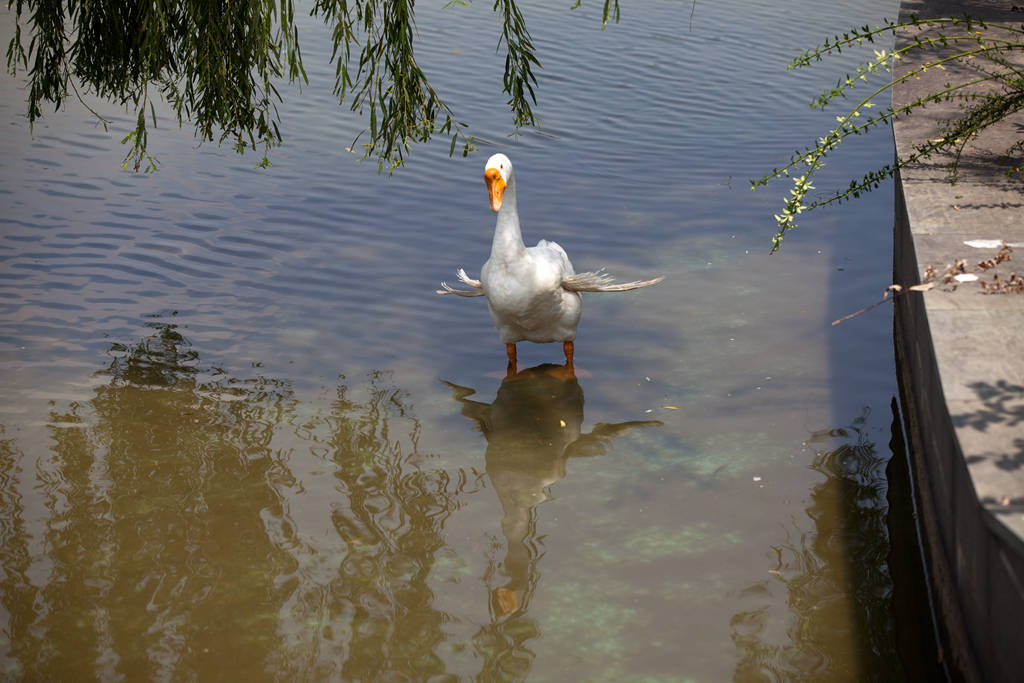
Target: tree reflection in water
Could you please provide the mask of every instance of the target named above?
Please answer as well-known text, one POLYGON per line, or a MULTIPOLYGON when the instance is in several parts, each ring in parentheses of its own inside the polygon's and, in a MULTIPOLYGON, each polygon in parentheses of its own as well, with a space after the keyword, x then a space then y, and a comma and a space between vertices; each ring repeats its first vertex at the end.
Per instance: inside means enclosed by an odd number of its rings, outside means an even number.
POLYGON ((27 512, 22 498, 25 458, 11 439, 0 439, 0 560, 0 600, 7 624, 3 677, 30 680, 381 680, 425 678, 446 669, 434 652, 448 616, 434 607, 427 576, 444 541, 443 526, 468 490, 466 475, 423 467, 416 446, 419 427, 399 391, 376 373, 358 399, 342 382, 327 412, 301 405, 289 383, 268 378, 236 379, 216 368, 202 367, 197 353, 172 324, 152 322, 153 333, 132 346, 116 344, 91 400, 50 414, 50 454, 39 460, 34 477, 46 509, 27 512), (306 515, 323 517, 329 533, 313 534, 306 515), (327 491, 322 499, 304 498, 312 487, 327 491))
MULTIPOLYGON (((457 508, 470 480, 461 469, 452 476, 444 470, 421 467, 424 457, 417 452, 418 423, 413 421, 407 446, 391 431, 393 422, 408 418, 409 410, 399 389, 380 385, 382 374, 372 375, 368 401, 361 403, 349 397, 347 388, 340 385, 328 419, 328 449, 337 467, 335 475, 342 495, 332 507, 332 520, 346 551, 328 596, 315 592, 306 599, 328 599, 333 603, 328 612, 333 616, 351 613, 351 618, 342 627, 348 641, 341 669, 342 679, 357 681, 412 679, 423 680, 446 672, 445 663, 434 651, 446 638, 443 625, 454 618, 433 606, 434 595, 427 580, 440 551, 445 547, 444 524, 457 508)), ((307 607, 314 611, 318 606, 312 601, 307 607)))
POLYGON ((567 367, 544 364, 504 378, 491 404, 467 399, 475 390, 445 382, 462 406, 462 414, 474 421, 488 442, 485 453, 486 473, 504 510, 501 526, 507 548, 503 562, 491 564, 485 580, 502 584, 490 590, 491 623, 476 634, 473 641, 485 660, 480 680, 524 679, 534 657, 526 643, 540 633, 535 623, 528 616, 529 604, 539 580, 539 562, 545 550, 537 526, 536 506, 547 500, 546 488, 564 478, 568 459, 606 454, 612 438, 632 428, 661 425, 661 421, 638 421, 597 425, 588 433, 582 433, 584 395, 577 379, 567 367))
MULTIPOLYGON (((437 465, 418 449, 420 426, 405 395, 382 372, 352 386, 342 377, 327 402, 302 403, 289 382, 260 376, 242 380, 203 362, 174 325, 153 321, 152 333, 131 345, 115 344, 90 400, 50 410, 48 450, 37 460, 28 459, 15 437, 0 430, 0 610, 7 628, 0 636, 0 678, 22 680, 419 680, 465 674, 467 663, 445 657, 464 650, 479 680, 524 679, 534 662, 530 644, 541 632, 530 612, 545 549, 536 511, 551 486, 565 477, 569 458, 603 455, 614 437, 631 428, 661 424, 655 421, 600 424, 583 434, 583 388, 562 366, 538 366, 503 380, 492 403, 470 400, 474 390, 450 384, 455 398, 486 438, 485 476, 437 465), (457 554, 446 542, 445 523, 487 479, 501 501, 504 556, 483 573, 491 617, 455 644, 445 626, 460 617, 441 608, 431 580, 451 573, 437 566, 440 557, 457 554)), ((814 436, 831 444, 813 460, 824 480, 812 491, 806 511, 815 526, 772 548, 775 577, 749 587, 746 596, 769 593, 781 583, 789 599, 785 617, 770 613, 776 600, 734 615, 731 632, 740 654, 735 680, 854 679, 892 660, 892 582, 889 576, 885 464, 859 418, 851 427, 814 436), (843 595, 855 595, 855 616, 835 614, 850 607, 843 595), (836 629, 854 629, 856 636, 829 634, 836 629), (855 643, 849 652, 836 650, 844 642, 855 643), (786 622, 788 634, 772 628, 786 622)))
MULTIPOLYGON (((29 571, 32 563, 29 546, 29 535, 25 527, 24 504, 18 488, 18 479, 22 473, 23 455, 16 446, 13 439, 0 438, 0 602, 7 626, 0 634, 0 679, 17 679, 23 670, 20 663, 27 648, 26 637, 32 627, 35 595, 29 575, 29 571)), ((6 437, 4 428, 0 426, 0 437, 6 437)))
POLYGON ((274 480, 288 475, 285 462, 272 446, 274 427, 293 411, 295 401, 287 384, 262 378, 236 382, 215 369, 200 369, 197 354, 172 325, 153 322, 154 333, 133 346, 113 345, 110 366, 98 374, 107 378, 87 404, 72 403, 66 412, 50 412, 51 456, 37 468, 47 512, 42 540, 46 551, 34 567, 46 577, 37 584, 29 627, 13 639, 24 650, 19 660, 27 679, 44 680, 101 679, 170 680, 228 658, 239 661, 239 671, 257 671, 275 640, 252 607, 282 598, 281 588, 269 588, 260 578, 288 571, 294 561, 265 534, 261 517, 281 514, 281 504, 273 489, 274 480))
MULTIPOLYGON (((892 596, 893 585, 888 566, 889 538, 886 526, 888 453, 879 453, 867 433, 867 411, 848 427, 814 433, 808 444, 841 443, 833 449, 818 451, 810 467, 825 476, 822 482, 812 489, 806 514, 814 524, 813 532, 789 531, 787 542, 771 548, 773 579, 749 586, 743 594, 753 597, 769 593, 780 580, 788 593, 789 614, 785 617, 771 614, 768 606, 738 613, 732 619, 733 640, 741 655, 733 678, 738 681, 766 681, 873 680, 864 673, 886 671, 886 662, 899 661, 895 654, 892 596), (789 622, 784 638, 770 626, 782 618, 789 622), (836 647, 839 643, 853 643, 848 651, 836 647)), ((905 680, 901 670, 889 671, 884 680, 905 680)))

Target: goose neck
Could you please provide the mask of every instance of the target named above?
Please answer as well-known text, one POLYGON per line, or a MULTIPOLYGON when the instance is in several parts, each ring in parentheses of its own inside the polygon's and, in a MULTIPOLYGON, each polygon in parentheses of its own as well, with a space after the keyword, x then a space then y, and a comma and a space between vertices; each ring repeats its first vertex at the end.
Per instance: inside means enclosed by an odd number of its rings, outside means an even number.
POLYGON ((492 248, 492 256, 501 259, 513 258, 521 255, 525 250, 520 227, 520 223, 514 196, 510 197, 506 195, 506 199, 498 213, 492 248))

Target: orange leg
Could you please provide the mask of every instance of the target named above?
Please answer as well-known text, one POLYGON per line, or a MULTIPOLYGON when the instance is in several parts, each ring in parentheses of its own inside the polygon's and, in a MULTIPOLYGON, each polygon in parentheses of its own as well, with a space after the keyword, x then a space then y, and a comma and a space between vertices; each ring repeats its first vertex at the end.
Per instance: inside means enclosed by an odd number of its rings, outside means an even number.
POLYGON ((516 345, 514 344, 506 344, 506 352, 508 360, 507 376, 515 375, 517 371, 517 354, 516 345))
POLYGON ((574 353, 574 345, 572 341, 567 341, 563 343, 563 348, 566 361, 566 364, 570 369, 574 367, 574 363, 573 359, 574 353))

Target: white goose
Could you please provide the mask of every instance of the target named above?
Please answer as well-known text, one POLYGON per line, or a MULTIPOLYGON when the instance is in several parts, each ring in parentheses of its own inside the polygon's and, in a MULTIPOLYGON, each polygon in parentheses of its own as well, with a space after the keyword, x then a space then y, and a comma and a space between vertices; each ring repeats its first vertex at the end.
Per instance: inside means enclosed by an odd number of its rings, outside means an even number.
POLYGON ((486 296, 493 321, 506 348, 510 372, 516 372, 516 343, 523 340, 537 343, 562 342, 567 366, 571 370, 573 366, 574 341, 581 312, 581 292, 621 292, 649 286, 662 281, 664 277, 615 285, 612 278, 601 271, 576 274, 565 251, 556 243, 542 239, 536 246, 527 248, 523 242, 517 208, 514 170, 508 157, 499 153, 487 160, 484 176, 489 192, 491 209, 498 214, 490 257, 482 267, 480 281, 470 278, 464 269, 457 270, 457 278, 471 290, 456 290, 443 281, 438 293, 469 297, 486 296))

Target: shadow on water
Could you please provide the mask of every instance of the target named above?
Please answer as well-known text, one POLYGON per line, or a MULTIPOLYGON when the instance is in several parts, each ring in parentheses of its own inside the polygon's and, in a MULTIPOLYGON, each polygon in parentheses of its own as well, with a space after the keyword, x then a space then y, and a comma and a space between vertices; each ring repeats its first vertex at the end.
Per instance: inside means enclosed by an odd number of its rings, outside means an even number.
POLYGON ((734 678, 741 681, 796 680, 857 680, 858 670, 878 671, 870 662, 875 658, 887 659, 891 654, 887 634, 892 631, 887 607, 892 586, 885 570, 885 554, 889 548, 885 531, 885 462, 862 431, 866 416, 861 416, 848 428, 824 430, 813 434, 808 444, 832 444, 838 439, 845 442, 837 448, 817 452, 810 467, 823 475, 822 481, 810 491, 807 515, 814 523, 813 534, 794 529, 787 534, 787 542, 773 547, 774 566, 769 570, 773 578, 749 586, 745 591, 748 595, 769 594, 780 581, 788 594, 788 603, 792 616, 787 639, 769 631, 769 607, 737 613, 732 620, 733 640, 741 653, 734 678), (835 643, 851 643, 861 652, 835 652, 835 643), (851 603, 845 597, 852 594, 860 609, 860 615, 847 615, 851 603), (854 629, 854 634, 835 633, 835 629, 854 629))
POLYGON ((465 472, 426 467, 415 446, 419 427, 402 393, 377 373, 357 392, 340 383, 328 408, 311 411, 300 403, 288 382, 261 377, 241 380, 201 364, 197 354, 173 325, 154 322, 152 334, 133 345, 115 344, 91 399, 49 414, 50 446, 33 471, 13 439, 0 437, 0 568, 0 604, 9 617, 0 659, 4 679, 57 680, 325 679, 376 680, 444 674, 446 664, 434 652, 449 616, 434 606, 427 577, 444 544, 443 525, 474 486, 465 472), (34 514, 40 528, 28 529, 34 514))
POLYGON ((889 564, 894 583, 893 610, 895 617, 894 638, 901 662, 909 680, 937 682, 959 680, 958 675, 947 666, 943 652, 948 637, 934 610, 934 599, 926 562, 926 539, 920 526, 919 509, 911 470, 910 457, 903 431, 903 422, 898 400, 894 396, 891 402, 892 415, 890 449, 893 455, 887 468, 890 512, 888 518, 888 526, 891 539, 890 545, 889 564))
POLYGON ((660 421, 634 421, 611 424, 597 423, 589 433, 583 433, 584 394, 577 378, 566 366, 543 364, 504 378, 491 404, 468 399, 476 390, 445 382, 453 391, 453 398, 462 405, 462 414, 473 421, 488 443, 485 452, 486 474, 501 503, 503 515, 501 526, 506 548, 503 562, 492 562, 485 580, 502 585, 490 589, 491 624, 476 634, 473 641, 486 660, 480 680, 502 680, 506 677, 525 678, 534 656, 526 644, 540 632, 528 615, 529 605, 540 576, 539 563, 543 555, 543 536, 537 528, 536 506, 547 500, 546 488, 565 478, 569 459, 604 455, 615 437, 633 428, 663 425, 660 421))
POLYGON ((793 533, 785 544, 774 546, 774 579, 748 586, 747 595, 769 594, 775 581, 783 583, 792 615, 787 639, 769 631, 769 607, 737 613, 732 619, 733 639, 741 654, 733 679, 738 681, 857 680, 863 681, 948 680, 934 639, 926 635, 934 630, 912 507, 898 412, 894 405, 890 441, 881 452, 868 433, 868 409, 846 427, 815 432, 808 443, 840 445, 817 452, 810 467, 825 476, 811 491, 806 512, 815 525, 813 533, 793 533), (849 643, 850 651, 836 651, 835 643, 849 643), (851 629, 845 637, 835 629, 851 629))

